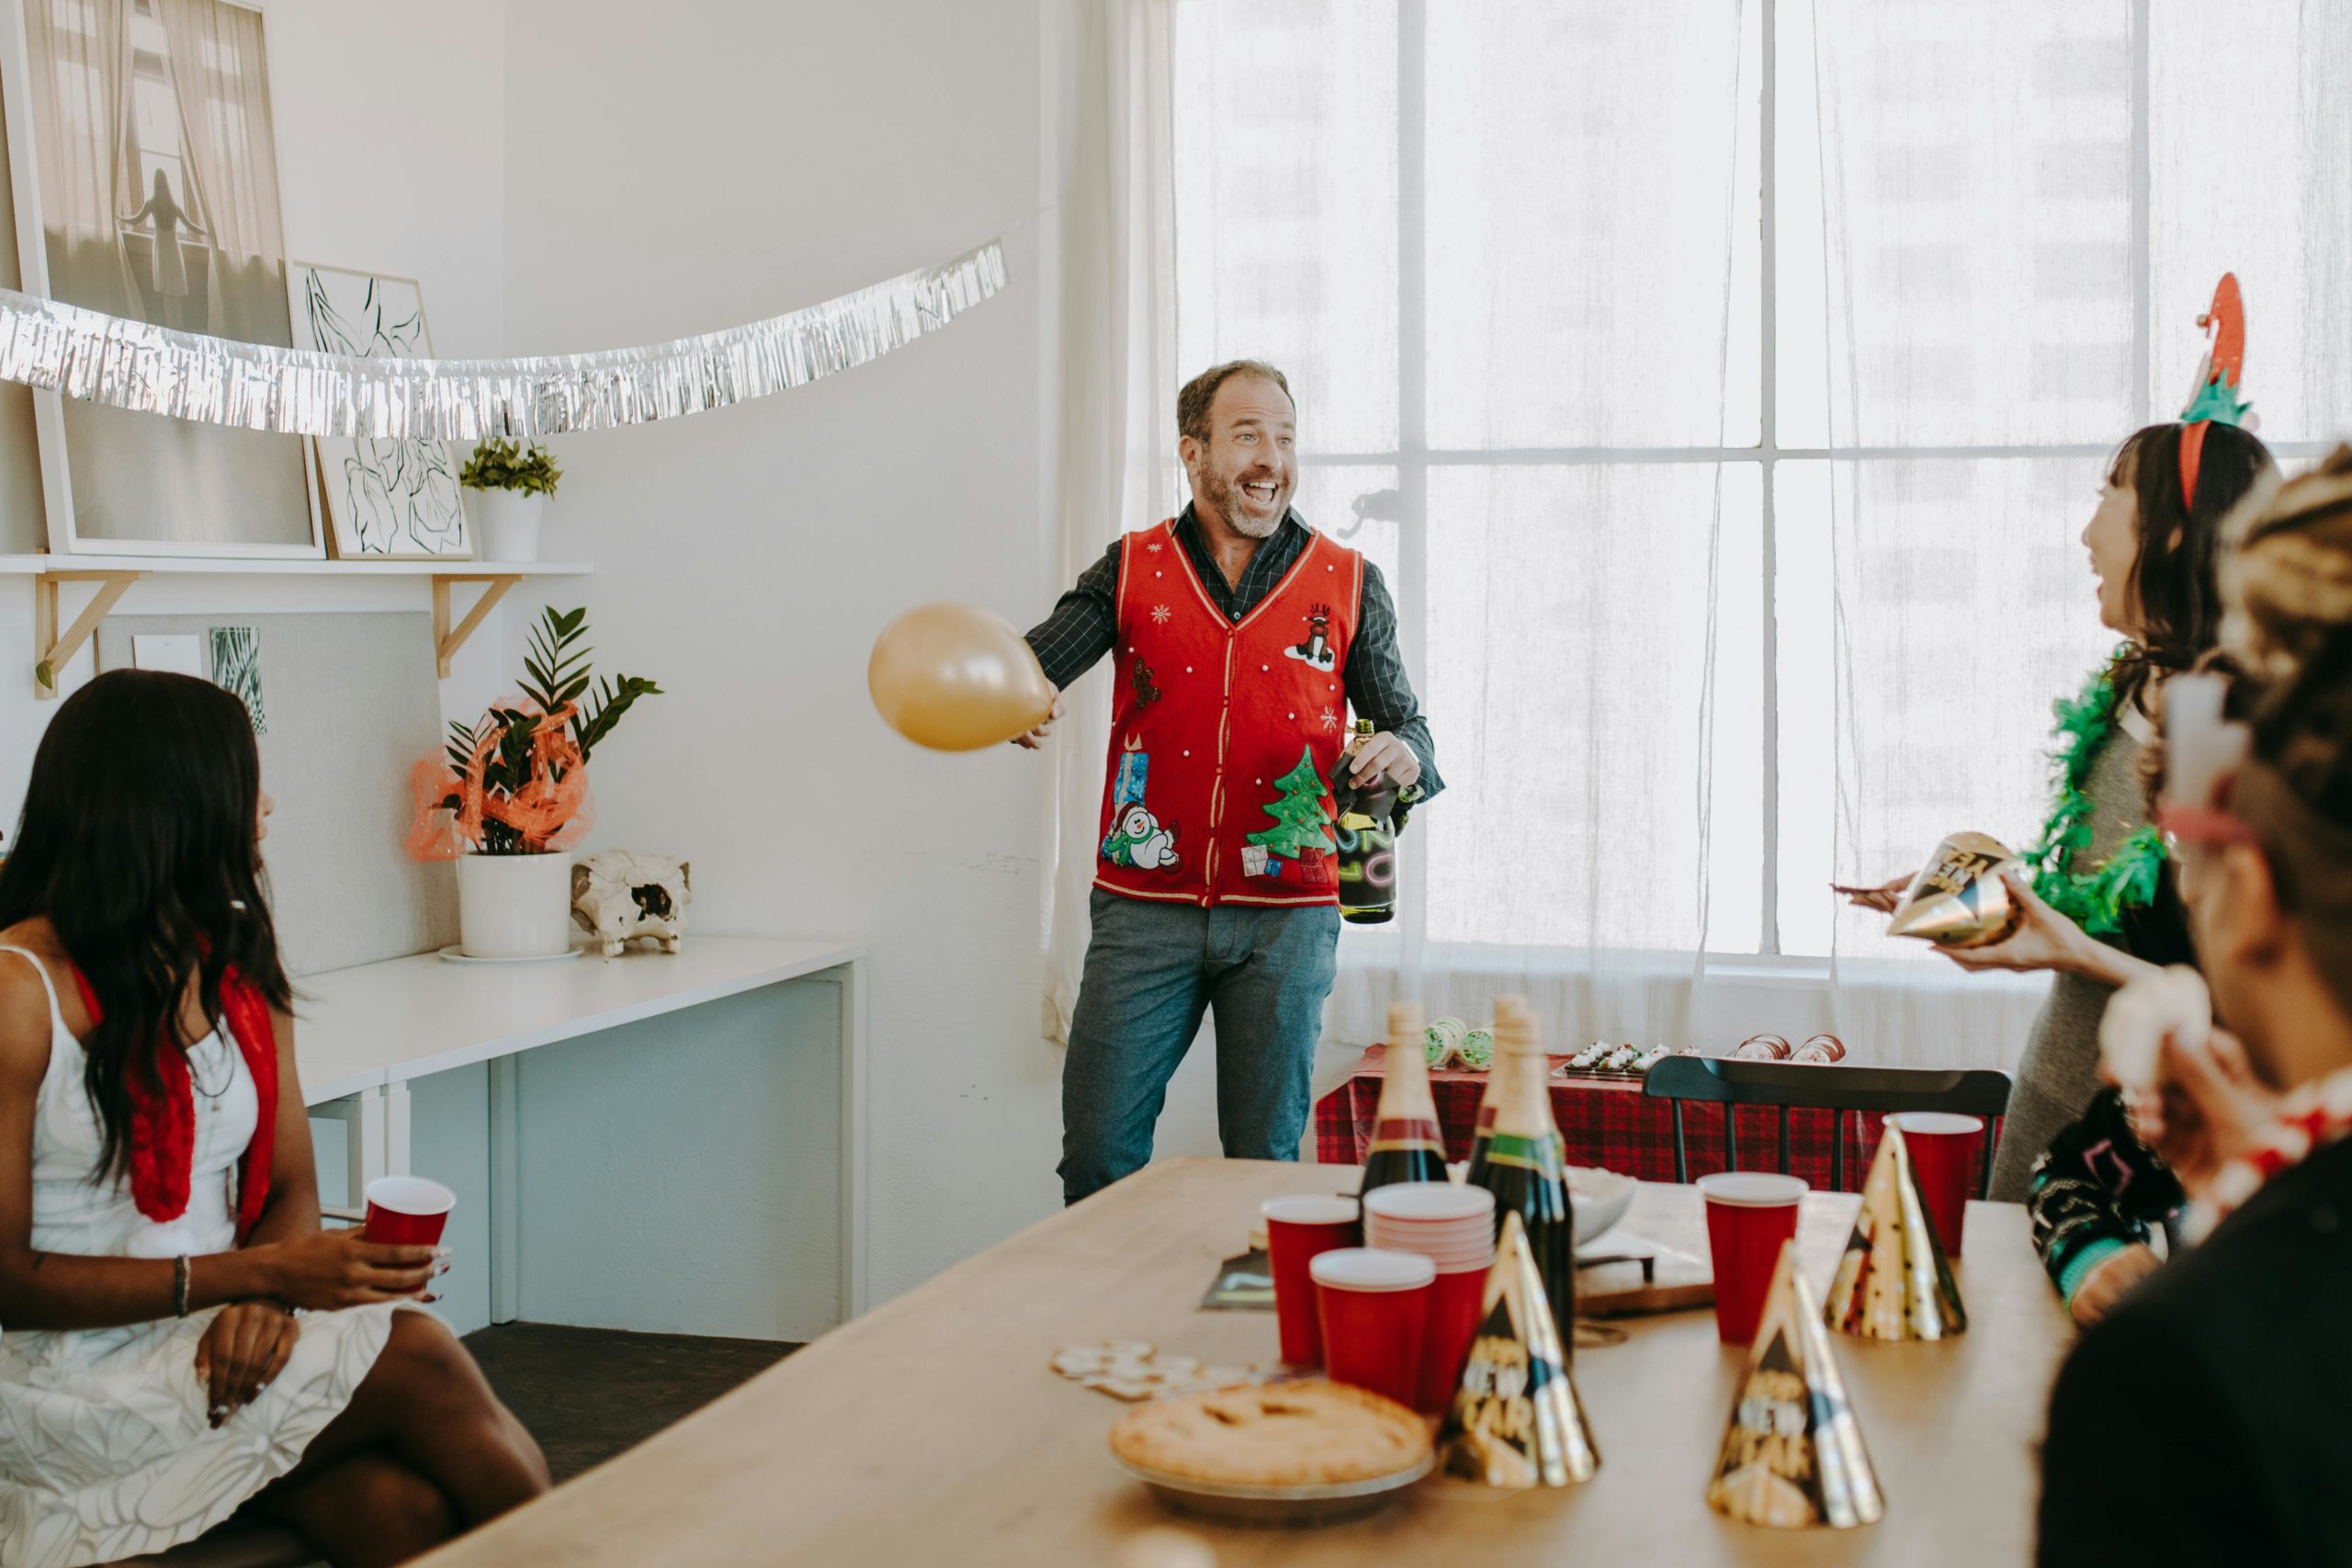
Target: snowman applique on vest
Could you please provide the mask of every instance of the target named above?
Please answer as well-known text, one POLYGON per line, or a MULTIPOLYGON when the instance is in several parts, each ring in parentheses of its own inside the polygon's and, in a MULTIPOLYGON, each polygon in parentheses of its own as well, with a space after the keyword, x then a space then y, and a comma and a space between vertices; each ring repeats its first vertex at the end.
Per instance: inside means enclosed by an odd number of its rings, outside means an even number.
POLYGON ((1263 600, 1237 622, 1217 609, 1170 522, 1126 536, 1122 547, 1116 605, 1115 692, 1095 886, 1121 896, 1198 904, 1329 905, 1338 899, 1330 778, 1348 735, 1341 674, 1358 622, 1363 557, 1313 532, 1299 558, 1263 600))

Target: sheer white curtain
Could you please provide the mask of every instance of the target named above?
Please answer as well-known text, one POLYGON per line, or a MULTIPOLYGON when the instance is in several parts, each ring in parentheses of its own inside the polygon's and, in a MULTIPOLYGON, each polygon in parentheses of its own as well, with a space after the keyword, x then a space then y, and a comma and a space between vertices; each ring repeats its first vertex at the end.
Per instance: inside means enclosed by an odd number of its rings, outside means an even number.
MULTIPOLYGON (((1078 57, 1069 77, 1077 85, 1052 141, 1066 161, 1057 174, 1063 424, 1053 580, 1065 586, 1101 557, 1114 536, 1166 516, 1175 507, 1174 403, 1182 378, 1174 357, 1174 219, 1171 150, 1171 0, 1107 0, 1080 6, 1061 17, 1078 57)), ((1083 965, 1109 720, 1099 672, 1080 684, 1050 750, 1054 769, 1044 1025, 1048 1038, 1065 1043, 1083 965)))
POLYGON ((222 0, 155 0, 168 40, 170 66, 181 110, 182 134, 194 186, 215 258, 209 280, 210 332, 242 341, 290 344, 290 320, 285 288, 284 250, 262 15, 222 0))
POLYGON ((2114 639, 2098 626, 2080 534, 2116 442, 2183 404, 2204 340, 2194 324, 2222 271, 2236 270, 2251 304, 2248 378, 2267 437, 2290 457, 2352 424, 2344 162, 2352 118, 2324 76, 2350 56, 2352 13, 2336 6, 1988 4, 1965 7, 1823 0, 1781 6, 1777 499, 1781 951, 1828 956, 1834 986, 1822 1010, 1881 1060, 2007 1066, 2041 987, 2013 980, 1962 976, 1826 894, 1817 867, 1871 882, 1913 867, 1945 832, 1976 827, 2022 848, 2048 810, 2050 701, 2075 691, 2114 639))
POLYGON ((2041 983, 1965 975, 1883 933, 1884 919, 1845 908, 1814 867, 1870 883, 1915 869, 1943 835, 1968 827, 2023 848, 2047 807, 2050 703, 2076 690, 2114 637, 2101 629, 2079 534, 2104 474, 2105 452, 2144 420, 2137 387, 2131 6, 2051 6, 2024 2, 1962 8, 1834 3, 1781 7, 1779 437, 1792 454, 1776 466, 1781 880, 1776 913, 1784 953, 1826 956, 1838 987, 1824 1006, 1871 1060, 2007 1066, 2040 1000, 2041 983))
POLYGON ((1370 1039, 1399 979, 1433 1009, 1484 1021, 1497 990, 1531 991, 1560 1037, 1678 1038, 1710 923, 1735 943, 1758 925, 1760 741, 1754 697, 1728 701, 1756 665, 1719 659, 1724 631, 1752 638, 1757 620, 1758 468, 1714 453, 1756 439, 1755 310, 1733 311, 1734 290, 1754 291, 1754 132, 1755 64, 1741 58, 1748 7, 1710 0, 1635 7, 1453 0, 1445 5, 1202 1, 1180 6, 1176 44, 1179 357, 1187 368, 1247 353, 1283 366, 1301 407, 1301 515, 1378 563, 1398 604, 1404 648, 1450 787, 1405 832, 1401 913, 1391 928, 1349 931, 1329 1028, 1343 1039, 1370 1039), (1746 380, 1726 375, 1735 331, 1746 333, 1746 380))
POLYGON ((28 99, 51 295, 110 313, 136 312, 134 293, 119 231, 119 219, 136 211, 143 197, 136 192, 135 160, 125 159, 128 60, 126 0, 28 0, 24 10, 29 67, 28 99))
MULTIPOLYGON (((2201 344, 2194 321, 2221 270, 2236 269, 2250 302, 2249 388, 2290 463, 2352 427, 2352 104, 2332 77, 2352 55, 2352 7, 2270 0, 2226 6, 2028 0, 1677 0, 1636 7, 1589 0, 1176 0, 1160 20, 1169 75, 1175 344, 1160 389, 1214 360, 1250 353, 1288 369, 1302 410, 1301 513, 1382 566, 1450 787, 1405 833, 1403 913, 1394 926, 1348 932, 1329 1032, 1370 1040, 1396 986, 1473 1019, 1505 987, 1535 995, 1559 1041, 1690 1041, 1720 1051, 1752 1031, 1838 1028, 1860 1062, 2007 1066, 2041 983, 1969 976, 1841 908, 1828 883, 1912 871, 1946 832, 1974 827, 2023 845, 2047 810, 2050 701, 2075 689, 2107 648, 2077 536, 2115 442, 2180 406, 2201 344)), ((1064 807, 1091 830, 1100 738, 1068 752, 1064 807)), ((1162 505, 1146 483, 1123 493, 1122 525, 1162 505)), ((1113 459, 1144 450, 1123 424, 1113 459)))

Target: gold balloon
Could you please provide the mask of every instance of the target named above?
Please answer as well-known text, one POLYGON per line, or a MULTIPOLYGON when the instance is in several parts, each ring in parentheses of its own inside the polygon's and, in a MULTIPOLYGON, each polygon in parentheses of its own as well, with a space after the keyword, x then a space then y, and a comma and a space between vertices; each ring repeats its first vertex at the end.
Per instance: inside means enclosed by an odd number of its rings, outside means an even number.
POLYGON ((875 644, 868 668, 869 691, 877 712, 893 728, 920 745, 941 750, 969 750, 1003 743, 1036 727, 1049 716, 1054 694, 1033 651, 1012 626, 989 612, 967 604, 940 602, 909 610, 886 627, 875 644))

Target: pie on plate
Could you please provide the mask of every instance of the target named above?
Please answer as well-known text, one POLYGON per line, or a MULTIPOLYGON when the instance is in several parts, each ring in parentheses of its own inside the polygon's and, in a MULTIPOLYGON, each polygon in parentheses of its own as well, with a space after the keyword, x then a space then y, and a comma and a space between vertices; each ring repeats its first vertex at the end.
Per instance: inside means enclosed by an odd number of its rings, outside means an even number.
POLYGON ((1432 1444, 1426 1422, 1408 1407, 1365 1391, 1317 1378, 1274 1384, 1228 1388, 1153 1402, 1125 1413, 1113 1427, 1109 1442, 1115 1456, 1138 1471, 1186 1482, 1256 1487, 1316 1486, 1378 1480, 1428 1465, 1432 1444))

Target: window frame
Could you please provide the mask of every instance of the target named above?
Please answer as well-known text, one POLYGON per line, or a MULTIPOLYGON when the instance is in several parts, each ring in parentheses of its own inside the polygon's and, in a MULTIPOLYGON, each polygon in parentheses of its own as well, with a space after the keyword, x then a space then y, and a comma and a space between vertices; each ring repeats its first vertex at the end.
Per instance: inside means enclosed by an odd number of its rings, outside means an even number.
MULTIPOLYGON (((1428 441, 1426 280, 1426 56, 1430 0, 1396 0, 1397 84, 1397 439, 1395 451, 1304 452, 1300 468, 1386 467, 1396 473, 1399 581, 1392 584, 1401 649, 1410 669, 1426 671, 1429 470, 1452 465, 1599 467, 1666 464, 1757 464, 1761 492, 1761 679, 1760 898, 1758 950, 1720 954, 1724 964, 1755 964, 1765 971, 1819 971, 1838 960, 1819 954, 1783 954, 1779 910, 1781 878, 1777 478, 1781 462, 2078 457, 2096 462, 2110 454, 2112 444, 2029 444, 1785 446, 1779 444, 1778 68, 1780 0, 1741 0, 1757 7, 1760 33, 1757 126, 1760 212, 1757 299, 1760 344, 1758 440, 1747 446, 1435 448, 1428 441)), ((2130 138, 2132 310, 2134 424, 2157 419, 2152 377, 2154 334, 2151 241, 2150 10, 2153 0, 2127 0, 2132 85, 2130 138)), ((2320 457, 2333 447, 2325 440, 2269 444, 2281 460, 2320 457)), ((1404 841, 1408 874, 1426 873, 1426 843, 1404 841)))

